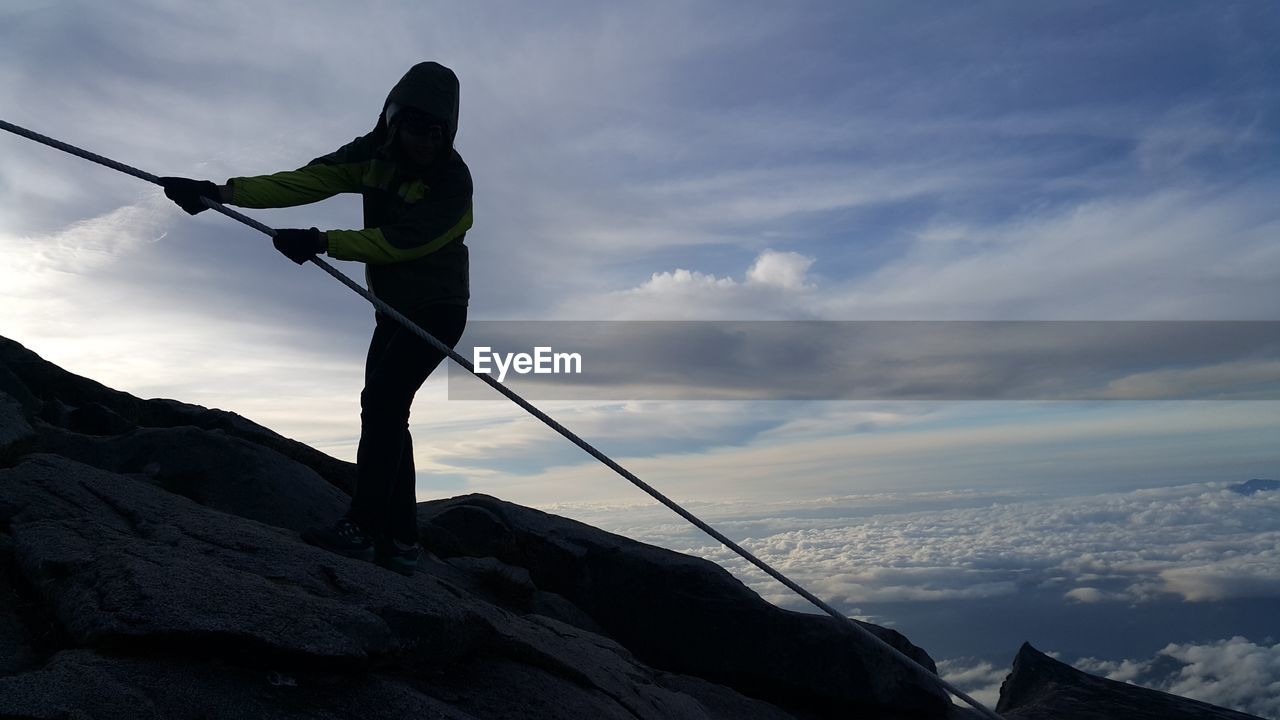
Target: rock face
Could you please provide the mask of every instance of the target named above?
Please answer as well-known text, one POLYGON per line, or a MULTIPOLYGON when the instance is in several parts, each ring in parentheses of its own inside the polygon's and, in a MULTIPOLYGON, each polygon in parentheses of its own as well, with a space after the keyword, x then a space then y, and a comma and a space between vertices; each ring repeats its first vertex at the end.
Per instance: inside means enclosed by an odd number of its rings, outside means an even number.
MULTIPOLYGON (((547 592, 564 599, 591 620, 581 628, 605 632, 651 665, 708 679, 794 707, 804 707, 824 716, 869 702, 923 715, 938 711, 934 691, 878 647, 867 647, 848 626, 832 618, 786 611, 769 604, 720 567, 706 561, 640 543, 578 523, 478 494, 419 505, 421 535, 440 556, 489 556, 528 578, 534 591, 512 607, 521 611, 536 608, 547 592)), ((865 625, 899 649, 936 672, 931 658, 893 630, 865 625)), ((575 623, 574 616, 560 616, 563 621, 575 623)))
MULTIPOLYGON (((440 553, 408 578, 301 543, 298 530, 336 518, 345 509, 354 468, 232 414, 167 400, 142 400, 63 371, 11 341, 0 339, 0 643, 0 717, 45 718, 628 718, 945 718, 954 710, 943 693, 827 617, 779 611, 715 565, 492 498, 476 495, 420 505, 422 537, 440 553)), ((931 667, 927 654, 893 631, 872 628, 931 667)))
MULTIPOLYGON (((346 508, 355 468, 230 413, 166 400, 142 400, 64 371, 0 337, 0 718, 80 719, 401 718, 556 720, 801 720, 856 717, 871 720, 958 720, 977 716, 951 704, 939 688, 832 618, 778 610, 716 565, 483 495, 473 495, 419 504, 419 535, 434 553, 408 578, 301 543, 298 530, 337 518, 346 508)), ((1011 718, 1147 717, 1137 713, 1082 715, 1074 711, 1120 697, 1106 682, 1069 669, 1047 673, 1025 647, 1001 701, 1011 718)), ((895 631, 868 625, 868 629, 931 669, 931 658, 895 631)))
POLYGON ((1014 662, 1013 670, 1002 685, 997 711, 1007 720, 1260 720, 1254 716, 1153 690, 1090 675, 1049 657, 1024 643, 1014 662))

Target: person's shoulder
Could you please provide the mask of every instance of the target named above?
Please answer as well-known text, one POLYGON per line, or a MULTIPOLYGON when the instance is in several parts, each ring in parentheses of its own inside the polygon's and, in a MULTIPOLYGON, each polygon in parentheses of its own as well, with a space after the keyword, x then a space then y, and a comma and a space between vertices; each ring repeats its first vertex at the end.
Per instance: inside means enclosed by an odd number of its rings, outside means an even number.
POLYGON ((452 190, 459 191, 471 192, 473 188, 472 177, 468 166, 459 153, 455 150, 451 150, 450 156, 445 163, 440 183, 452 190))
POLYGON ((334 151, 311 160, 307 165, 322 164, 343 164, 373 160, 381 156, 379 134, 375 132, 371 132, 364 135, 357 137, 334 151))

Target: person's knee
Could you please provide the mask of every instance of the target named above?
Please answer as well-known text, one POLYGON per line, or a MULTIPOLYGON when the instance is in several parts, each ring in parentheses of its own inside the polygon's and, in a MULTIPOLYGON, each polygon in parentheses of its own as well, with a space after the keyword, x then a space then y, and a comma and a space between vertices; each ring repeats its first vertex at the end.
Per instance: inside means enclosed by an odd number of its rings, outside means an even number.
POLYGON ((361 417, 362 423, 401 427, 407 427, 412 397, 406 399, 393 394, 374 391, 367 389, 361 393, 361 417))

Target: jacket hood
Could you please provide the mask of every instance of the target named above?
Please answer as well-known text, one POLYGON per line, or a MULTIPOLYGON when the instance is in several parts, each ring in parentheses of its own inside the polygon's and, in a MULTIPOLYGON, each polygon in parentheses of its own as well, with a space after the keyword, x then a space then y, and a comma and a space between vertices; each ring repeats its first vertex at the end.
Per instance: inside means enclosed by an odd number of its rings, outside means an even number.
POLYGON ((385 133, 387 106, 393 102, 401 106, 418 109, 444 121, 448 145, 452 147, 458 129, 459 107, 459 81, 452 70, 436 62, 422 62, 411 67, 390 91, 378 119, 378 131, 385 133))

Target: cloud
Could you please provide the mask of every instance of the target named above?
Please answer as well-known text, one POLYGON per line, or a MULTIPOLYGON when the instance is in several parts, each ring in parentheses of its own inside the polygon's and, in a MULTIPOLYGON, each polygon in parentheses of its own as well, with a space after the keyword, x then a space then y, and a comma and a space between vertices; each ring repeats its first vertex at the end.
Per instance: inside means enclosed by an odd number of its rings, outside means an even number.
POLYGON ((800 289, 806 286, 806 273, 814 262, 814 258, 805 256, 794 252, 779 252, 767 250, 759 255, 747 273, 748 282, 788 289, 800 289))
POLYGON ((711 274, 681 269, 653 274, 649 281, 627 292, 652 296, 677 296, 686 297, 701 292, 710 293, 719 290, 729 291, 744 287, 775 288, 794 291, 808 289, 807 272, 815 259, 793 252, 780 252, 766 249, 758 255, 745 274, 745 278, 741 282, 729 277, 717 277, 711 274))
MULTIPOLYGON (((1250 553, 1240 557, 1225 558, 1210 564, 1160 570, 1159 577, 1163 591, 1177 594, 1192 602, 1209 602, 1235 597, 1275 597, 1280 595, 1280 553, 1250 553)), ((1280 541, 1280 533, 1267 533, 1257 539, 1262 543, 1280 541)))
MULTIPOLYGON (((1216 483, 1064 499, 994 502, 971 507, 913 512, 873 511, 869 515, 803 512, 779 502, 757 508, 746 518, 742 508, 707 506, 700 510, 723 532, 812 591, 847 608, 864 603, 955 600, 1004 597, 1062 587, 1065 598, 1078 603, 1143 603, 1176 597, 1188 602, 1275 597, 1280 554, 1280 492, 1241 496, 1216 483)), ((631 521, 625 527, 645 540, 713 559, 730 569, 770 601, 799 608, 802 602, 726 549, 715 546, 673 523, 650 529, 631 521)), ((834 508, 883 505, 874 499, 823 500, 822 504, 834 508)), ((601 513, 588 516, 597 523, 607 517, 601 513)))
POLYGON ((938 674, 942 678, 987 707, 994 708, 998 703, 1001 685, 1008 674, 1008 669, 995 667, 992 663, 965 658, 951 658, 937 662, 938 674))
POLYGON ((825 298, 823 317, 886 317, 929 319, 1269 319, 1276 304, 1274 265, 1246 269, 1229 258, 1241 255, 1260 259, 1277 254, 1264 229, 1276 220, 1263 198, 1262 185, 1225 195, 1213 190, 1171 190, 1117 199, 1103 198, 984 226, 940 228, 928 232, 896 260, 825 298))
POLYGON ((1213 364, 1202 367, 1161 370, 1134 373, 1108 382, 1105 395, 1113 398, 1134 400, 1167 398, 1172 394, 1182 397, 1228 397, 1241 393, 1248 393, 1250 388, 1266 387, 1280 378, 1280 361, 1260 360, 1248 360, 1213 364))
POLYGON ((1151 658, 1114 661, 1085 658, 1076 662, 1075 666, 1087 672, 1198 700, 1267 718, 1280 718, 1280 644, 1256 643, 1244 637, 1237 636, 1210 643, 1170 643, 1151 658))
MULTIPOLYGON (((1136 485, 1135 477, 1156 477, 1185 482, 1208 481, 1223 477, 1256 476, 1275 462, 1269 441, 1275 431, 1275 404, 1262 401, 1235 403, 1202 402, 1133 404, 963 403, 675 402, 645 403, 590 403, 597 418, 580 427, 571 414, 563 422, 591 442, 599 422, 612 424, 601 447, 622 464, 682 500, 703 501, 732 498, 750 503, 771 503, 790 498, 817 498, 883 491, 1038 488, 1077 493, 1109 492, 1136 485), (679 442, 667 428, 690 429, 683 435, 695 442, 666 448, 644 445, 646 439, 679 442), (645 452, 612 452, 619 441, 645 452)), ((476 478, 472 489, 526 504, 635 501, 639 494, 584 454, 570 451, 561 461, 547 465, 535 459, 526 466, 476 478)), ((432 442, 446 448, 466 444, 477 430, 451 427, 444 418, 430 429, 432 442)), ((470 466, 487 467, 484 452, 453 454, 455 473, 465 474, 470 466)), ((553 433, 533 426, 549 446, 563 443, 553 433)), ((573 403, 552 406, 552 415, 572 412, 573 403)), ((505 433, 485 433, 489 443, 504 444, 505 433)))
MULTIPOLYGON (((13 252, 0 272, 0 334, 18 340, 47 359, 71 371, 144 397, 166 397, 234 410, 289 435, 301 437, 328 451, 346 444, 358 428, 358 405, 364 338, 353 339, 343 331, 347 319, 340 310, 331 315, 332 326, 318 328, 289 322, 291 312, 285 302, 263 303, 244 290, 245 272, 212 272, 199 262, 202 247, 191 241, 201 233, 184 224, 190 220, 154 190, 136 202, 46 233, 15 237, 0 234, 0 242, 13 252), (173 256, 184 258, 171 266, 173 256)), ((259 245, 267 273, 295 270, 259 245)), ((297 273, 271 278, 277 290, 296 283, 297 273)), ((203 248, 227 243, 225 238, 214 236, 203 248)))
POLYGON ((1260 128, 1260 118, 1256 117, 1239 122, 1232 122, 1220 116, 1214 107, 1204 101, 1176 106, 1144 127, 1133 152, 1144 171, 1154 174, 1184 173, 1189 165, 1209 157, 1259 151, 1270 142, 1260 128))
MULTIPOLYGON (((1271 320, 1280 301, 1280 250, 1272 241, 1279 221, 1269 201, 1275 189, 1263 179, 1224 190, 1211 185, 1135 190, 1058 205, 1010 217, 966 222, 937 215, 898 229, 890 260, 840 273, 829 271, 851 251, 833 242, 815 243, 803 253, 769 250, 758 253, 745 274, 760 290, 771 285, 789 292, 781 294, 753 292, 746 282, 733 279, 720 256, 692 253, 692 257, 708 257, 708 265, 652 271, 649 281, 625 292, 579 286, 578 297, 562 304, 584 319, 757 319, 776 318, 956 320, 1271 320), (808 277, 812 270, 820 274, 821 284, 808 277)), ((654 248, 649 235, 676 238, 687 244, 716 243, 748 246, 759 241, 735 229, 734 210, 712 210, 698 227, 666 230, 623 224, 624 230, 589 232, 593 253, 610 260, 616 251, 635 257, 633 247, 654 248)), ((697 199, 679 201, 693 207, 697 199)), ((1203 383, 1213 378, 1189 378, 1203 383)))
POLYGON ((738 285, 732 278, 718 278, 713 275, 678 269, 671 272, 655 273, 648 282, 636 289, 635 292, 659 295, 664 294, 690 294, 701 289, 732 288, 738 285))
POLYGON ((1 237, 10 255, 8 262, 0 270, 0 293, 8 303, 20 302, 25 298, 57 291, 59 283, 68 279, 89 280, 96 271, 136 251, 145 243, 155 242, 164 236, 166 209, 152 197, 135 204, 117 208, 99 216, 77 221, 62 229, 50 233, 16 237, 1 237))
POLYGON ((765 250, 757 254, 739 278, 680 268, 670 271, 654 272, 647 281, 629 289, 607 292, 584 303, 579 299, 561 309, 561 316, 574 319, 643 320, 719 320, 793 319, 813 317, 808 308, 815 298, 816 284, 807 276, 814 259, 798 253, 765 250))
POLYGON ((1128 599, 1123 594, 1107 592, 1093 587, 1080 587, 1071 590, 1065 593, 1064 597, 1070 600, 1082 603, 1093 603, 1125 601, 1128 599))

